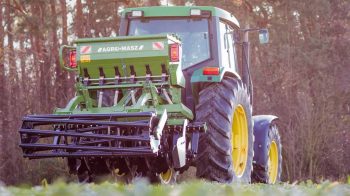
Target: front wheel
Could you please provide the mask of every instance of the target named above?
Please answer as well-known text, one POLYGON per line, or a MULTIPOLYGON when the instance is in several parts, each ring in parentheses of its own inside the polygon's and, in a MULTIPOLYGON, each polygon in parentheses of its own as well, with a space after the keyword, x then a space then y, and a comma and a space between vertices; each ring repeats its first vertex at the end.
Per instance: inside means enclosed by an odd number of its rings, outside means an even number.
POLYGON ((148 177, 151 182, 151 183, 167 185, 172 184, 176 184, 177 177, 179 172, 174 170, 173 168, 168 168, 167 170, 163 172, 158 174, 154 173, 151 173, 148 177))
POLYGON ((280 182, 281 175, 282 171, 282 148, 281 141, 278 129, 276 125, 272 124, 269 128, 268 133, 266 136, 266 144, 261 146, 268 148, 266 149, 269 149, 264 154, 262 150, 259 156, 265 156, 260 159, 264 161, 263 162, 259 164, 255 163, 254 166, 254 170, 252 176, 253 182, 273 184, 280 182))
POLYGON ((176 182, 177 174, 178 176, 178 171, 173 170, 175 169, 169 168, 168 170, 164 172, 159 174, 158 177, 160 184, 175 184, 176 182))

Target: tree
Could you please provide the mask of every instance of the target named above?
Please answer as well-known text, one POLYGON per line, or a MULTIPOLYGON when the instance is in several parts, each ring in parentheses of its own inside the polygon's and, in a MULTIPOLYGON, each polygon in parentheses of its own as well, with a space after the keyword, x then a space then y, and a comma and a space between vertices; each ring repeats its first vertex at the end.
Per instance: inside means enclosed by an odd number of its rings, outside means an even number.
MULTIPOLYGON (((4 30, 4 26, 1 25, 0 28, 0 85, 0 91, 2 95, 2 97, 0 100, 0 119, 2 119, 0 122, 0 147, 3 142, 2 141, 2 132, 5 128, 5 124, 7 124, 6 119, 7 108, 6 99, 7 92, 6 91, 6 82, 5 77, 6 77, 5 73, 4 58, 5 53, 4 52, 4 39, 5 35, 4 30)), ((3 22, 3 4, 0 4, 0 24, 4 23, 3 22)), ((2 157, 0 153, 0 161, 2 157)), ((1 153, 2 153, 2 151, 0 152, 1 153)))
MULTIPOLYGON (((5 13, 6 28, 7 46, 7 56, 6 62, 8 63, 9 71, 7 79, 4 80, 5 84, 11 84, 9 88, 9 94, 11 97, 6 95, 7 89, 3 89, 5 92, 5 98, 2 102, 2 104, 13 106, 17 104, 18 98, 17 100, 18 91, 17 93, 18 85, 18 76, 16 70, 16 66, 14 46, 14 38, 13 21, 14 11, 11 5, 10 0, 6 0, 5 13)), ((4 168, 2 174, 5 176, 13 175, 7 179, 10 183, 14 183, 19 175, 18 168, 16 167, 17 157, 11 156, 11 152, 13 152, 16 147, 17 143, 17 139, 15 139, 16 133, 8 131, 11 127, 18 125, 12 121, 18 113, 18 108, 9 108, 8 110, 6 105, 5 108, 5 122, 6 123, 3 127, 2 141, 7 142, 2 144, 3 157, 6 157, 6 159, 2 159, 3 161, 0 168, 4 168)), ((2 73, 0 78, 3 78, 4 74, 3 70, 1 70, 2 73)), ((3 69, 3 64, 0 68, 3 69)))
POLYGON ((81 0, 77 0, 76 3, 76 9, 75 22, 74 26, 75 28, 75 32, 78 38, 83 38, 84 36, 84 31, 85 23, 82 21, 86 21, 84 19, 83 12, 83 8, 81 0))
MULTIPOLYGON (((0 28, 0 85, 0 91, 2 95, 2 97, 0 100, 0 145, 1 149, 5 148, 4 147, 3 145, 5 140, 4 136, 3 136, 7 127, 6 128, 7 122, 8 124, 6 115, 8 112, 7 108, 8 104, 6 103, 7 101, 7 92, 6 87, 7 85, 5 77, 6 77, 5 73, 4 58, 4 36, 5 38, 4 30, 4 26, 1 25, 0 28)), ((0 4, 0 24, 3 24, 3 4, 0 4)), ((0 162, 3 163, 3 159, 4 155, 2 150, 0 152, 0 162)), ((0 169, 2 166, 2 164, 0 164, 0 169)))

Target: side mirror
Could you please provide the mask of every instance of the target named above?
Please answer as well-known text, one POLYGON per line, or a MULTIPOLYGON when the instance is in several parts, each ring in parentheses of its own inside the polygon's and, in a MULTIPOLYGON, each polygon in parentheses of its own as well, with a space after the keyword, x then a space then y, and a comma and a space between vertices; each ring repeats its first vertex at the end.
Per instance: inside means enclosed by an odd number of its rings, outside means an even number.
POLYGON ((269 42, 269 34, 267 29, 260 29, 259 32, 259 40, 261 44, 265 44, 269 42))

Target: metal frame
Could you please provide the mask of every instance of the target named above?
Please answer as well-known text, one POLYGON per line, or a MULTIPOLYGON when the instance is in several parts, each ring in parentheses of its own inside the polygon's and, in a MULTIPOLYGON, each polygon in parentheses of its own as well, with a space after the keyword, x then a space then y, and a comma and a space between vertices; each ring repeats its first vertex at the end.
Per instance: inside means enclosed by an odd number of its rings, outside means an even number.
POLYGON ((23 149, 24 157, 33 158, 68 157, 109 156, 157 156, 157 151, 152 150, 150 146, 150 137, 156 124, 157 118, 155 113, 151 112, 140 112, 138 113, 124 113, 102 114, 83 114, 61 115, 31 115, 23 118, 23 122, 22 127, 19 131, 21 139, 21 143, 19 146, 23 149), (118 121, 123 119, 128 119, 128 121, 118 121), (130 118, 137 118, 132 122, 130 118), (139 118, 145 118, 142 120, 139 118))

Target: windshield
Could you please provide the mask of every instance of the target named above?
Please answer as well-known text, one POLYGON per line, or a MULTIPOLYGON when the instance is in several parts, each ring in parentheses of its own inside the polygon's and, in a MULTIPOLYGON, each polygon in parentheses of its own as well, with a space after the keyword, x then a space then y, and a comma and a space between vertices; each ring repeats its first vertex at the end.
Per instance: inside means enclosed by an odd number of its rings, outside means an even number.
POLYGON ((131 20, 128 31, 128 35, 140 35, 159 34, 164 33, 175 34, 181 39, 182 45, 182 67, 183 69, 206 60, 210 57, 208 29, 208 19, 187 19, 135 19, 131 20))

